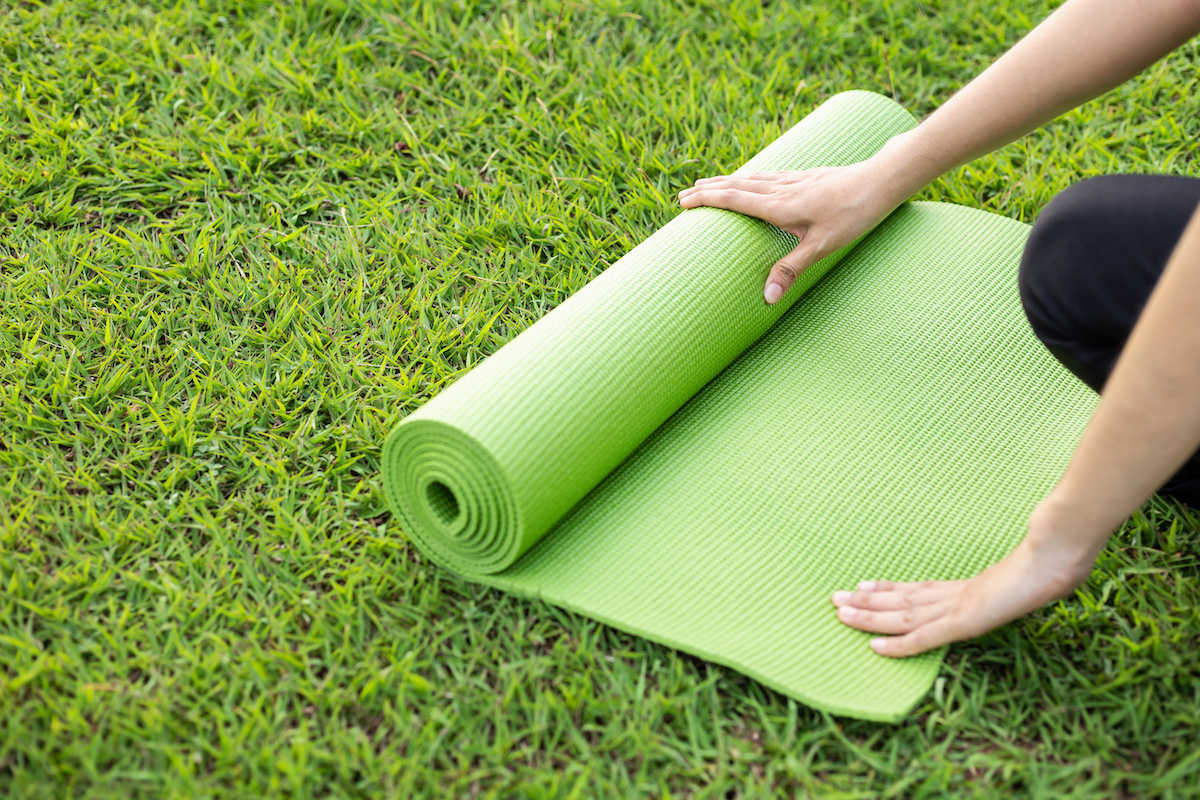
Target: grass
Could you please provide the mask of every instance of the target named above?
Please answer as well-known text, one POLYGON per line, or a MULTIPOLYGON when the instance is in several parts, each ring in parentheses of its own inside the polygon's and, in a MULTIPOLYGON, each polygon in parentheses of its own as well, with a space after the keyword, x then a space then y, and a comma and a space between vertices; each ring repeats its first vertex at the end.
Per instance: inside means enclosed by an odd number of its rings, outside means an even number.
MULTIPOLYGON (((814 4, 701 0, 389 3, 64 0, 0 5, 0 796, 11 797, 671 797, 1192 796, 1200 794, 1200 519, 1155 497, 1115 535, 1088 583, 1074 596, 950 653, 934 689, 905 724, 891 726, 827 717, 728 671, 557 609, 467 584, 424 563, 389 516, 380 490, 379 446, 393 423, 552 308, 678 212, 674 193, 700 176, 732 170, 832 93, 856 87, 891 94, 922 117, 1048 14, 1053 4, 868 0, 814 4)), ((1200 49, 1192 42, 1130 83, 921 192, 1030 221, 1053 194, 1086 175, 1120 171, 1195 174, 1200 49)))

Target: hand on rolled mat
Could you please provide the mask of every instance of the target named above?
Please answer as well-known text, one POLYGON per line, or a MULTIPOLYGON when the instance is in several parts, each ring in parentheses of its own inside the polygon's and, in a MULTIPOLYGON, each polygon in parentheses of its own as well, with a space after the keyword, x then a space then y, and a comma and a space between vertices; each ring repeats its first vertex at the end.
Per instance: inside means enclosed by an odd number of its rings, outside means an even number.
POLYGON ((852 242, 873 228, 907 198, 884 188, 890 188, 881 169, 885 162, 877 157, 847 166, 811 169, 800 171, 772 171, 716 176, 698 179, 692 187, 683 189, 679 194, 679 204, 685 208, 704 206, 719 207, 762 219, 797 237, 800 242, 770 268, 764 289, 764 299, 773 305, 811 265, 852 242))

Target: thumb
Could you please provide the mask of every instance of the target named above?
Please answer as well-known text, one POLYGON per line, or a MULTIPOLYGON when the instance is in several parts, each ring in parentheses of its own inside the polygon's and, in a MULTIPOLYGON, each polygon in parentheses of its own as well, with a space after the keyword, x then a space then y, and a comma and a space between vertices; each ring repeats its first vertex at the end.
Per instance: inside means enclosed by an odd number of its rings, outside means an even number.
POLYGON ((764 290, 764 299, 769 304, 775 304, 792 286, 798 278, 813 262, 813 246, 805 242, 802 242, 780 259, 770 270, 764 290))

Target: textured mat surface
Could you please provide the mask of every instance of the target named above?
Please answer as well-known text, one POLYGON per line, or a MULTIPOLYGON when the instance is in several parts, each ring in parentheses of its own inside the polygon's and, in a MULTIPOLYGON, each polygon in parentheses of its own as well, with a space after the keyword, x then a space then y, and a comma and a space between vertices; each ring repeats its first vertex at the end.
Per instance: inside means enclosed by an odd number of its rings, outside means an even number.
MULTIPOLYGON (((476 581, 545 600, 743 672, 792 697, 835 713, 880 720, 897 720, 917 702, 935 678, 942 653, 892 661, 872 654, 866 635, 838 624, 828 595, 868 578, 910 579, 964 577, 1000 557, 1021 538, 1027 514, 1059 476, 1096 400, 1044 351, 1028 329, 1019 305, 1015 273, 1028 226, 997 215, 947 204, 906 204, 862 240, 814 266, 776 308, 760 300, 765 272, 796 240, 764 222, 714 208, 685 210, 552 312, 397 425, 384 446, 384 490, 408 537, 435 562, 476 581)), ((834 96, 739 170, 792 169, 849 163, 867 157, 914 120, 894 101, 864 91, 834 96)))

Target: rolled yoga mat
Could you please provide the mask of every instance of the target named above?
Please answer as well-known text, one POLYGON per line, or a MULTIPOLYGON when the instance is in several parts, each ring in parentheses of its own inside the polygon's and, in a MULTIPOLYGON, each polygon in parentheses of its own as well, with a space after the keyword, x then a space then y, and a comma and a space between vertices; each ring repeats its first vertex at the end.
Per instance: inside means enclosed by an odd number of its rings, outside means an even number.
MULTIPOLYGON (((1059 477, 1097 399, 1038 344, 1020 309, 1015 274, 1028 226, 1001 216, 948 203, 907 203, 860 240, 810 268, 776 307, 761 300, 766 271, 798 240, 760 220, 713 207, 684 210, 582 289, 396 425, 383 446, 385 493, 407 536, 429 559, 467 579, 551 603, 734 669, 807 704, 842 715, 889 721, 900 719, 930 689, 945 649, 900 661, 874 655, 867 635, 838 623, 829 595, 866 579, 949 579, 969 576, 1002 556, 1022 538, 1028 514, 1059 477)), ((736 172, 842 165, 865 159, 916 121, 897 103, 873 93, 855 91, 835 95, 736 172)))

